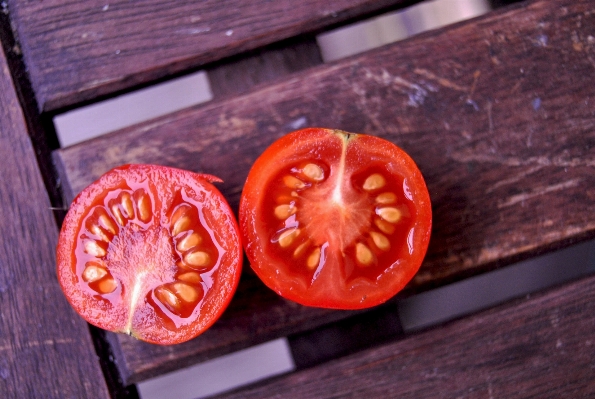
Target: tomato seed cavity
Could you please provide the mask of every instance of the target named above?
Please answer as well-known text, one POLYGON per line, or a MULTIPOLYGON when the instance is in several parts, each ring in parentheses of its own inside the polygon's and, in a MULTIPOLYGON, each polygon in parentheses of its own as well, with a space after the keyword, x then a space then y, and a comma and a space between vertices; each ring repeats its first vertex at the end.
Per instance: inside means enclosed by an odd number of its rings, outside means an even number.
MULTIPOLYGON (((282 174, 281 181, 281 191, 275 201, 278 205, 274 206, 273 213, 276 219, 284 223, 270 241, 277 243, 281 249, 292 251, 294 260, 308 254, 303 261, 308 269, 312 270, 318 266, 321 258, 321 251, 320 246, 316 246, 312 249, 313 244, 307 235, 301 240, 302 229, 298 227, 300 218, 299 209, 307 204, 297 205, 303 201, 306 194, 299 194, 299 192, 305 192, 316 187, 310 183, 321 183, 326 177, 324 169, 314 163, 307 163, 303 167, 297 166, 291 167, 289 173, 282 174), (304 180, 310 182, 305 184, 304 180)), ((370 231, 368 240, 372 248, 360 241, 345 244, 348 246, 353 245, 357 265, 367 267, 375 263, 376 257, 375 251, 382 253, 389 251, 391 247, 390 240, 386 235, 391 235, 395 232, 397 224, 401 221, 403 214, 399 208, 391 205, 397 204, 398 200, 397 194, 391 191, 386 191, 369 198, 370 203, 378 205, 372 214, 368 229, 374 226, 380 231, 370 231)), ((387 178, 380 173, 376 172, 367 176, 360 187, 369 195, 387 186, 387 178)))
MULTIPOLYGON (((146 224, 154 217, 151 198, 145 189, 141 188, 134 191, 120 190, 119 194, 107 202, 107 207, 100 205, 93 208, 85 224, 87 233, 81 235, 84 251, 90 257, 81 273, 82 280, 88 284, 90 288, 102 295, 113 293, 118 286, 118 278, 125 278, 127 271, 118 270, 119 277, 114 277, 110 271, 110 261, 120 263, 126 261, 126 252, 110 257, 109 251, 120 251, 121 243, 133 243, 139 239, 139 234, 147 228, 146 224), (112 243, 117 236, 117 245, 112 248, 112 243)), ((170 218, 168 229, 173 245, 180 254, 176 266, 181 272, 173 283, 168 283, 154 288, 154 297, 166 306, 169 311, 179 316, 186 317, 191 313, 204 294, 201 284, 203 279, 196 270, 205 271, 214 264, 210 254, 201 249, 204 240, 200 233, 193 230, 199 222, 196 208, 190 204, 183 202, 175 206, 170 218)), ((137 278, 134 282, 132 297, 144 283, 137 278)), ((139 302, 137 298, 131 298, 133 308, 139 302)), ((144 277, 146 273, 138 274, 144 277)))

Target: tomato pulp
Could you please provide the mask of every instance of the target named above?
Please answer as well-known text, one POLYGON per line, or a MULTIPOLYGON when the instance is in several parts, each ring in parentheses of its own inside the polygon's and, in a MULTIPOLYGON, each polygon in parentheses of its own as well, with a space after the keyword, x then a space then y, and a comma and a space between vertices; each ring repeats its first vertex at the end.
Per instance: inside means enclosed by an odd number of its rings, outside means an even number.
POLYGON ((412 159, 402 150, 390 142, 376 137, 328 129, 310 128, 288 134, 272 144, 255 162, 247 178, 240 204, 240 227, 246 252, 253 269, 266 285, 283 297, 308 306, 342 309, 366 308, 385 302, 403 288, 413 277, 421 265, 429 243, 432 219, 430 198, 422 175, 412 159))
POLYGON ((159 344, 179 343, 195 337, 213 324, 225 309, 237 287, 241 271, 242 251, 239 230, 232 211, 221 194, 210 182, 220 181, 217 177, 154 165, 127 165, 111 170, 81 192, 73 202, 65 218, 60 234, 57 251, 57 269, 59 282, 67 298, 76 311, 90 323, 107 330, 129 334, 141 340, 159 344))

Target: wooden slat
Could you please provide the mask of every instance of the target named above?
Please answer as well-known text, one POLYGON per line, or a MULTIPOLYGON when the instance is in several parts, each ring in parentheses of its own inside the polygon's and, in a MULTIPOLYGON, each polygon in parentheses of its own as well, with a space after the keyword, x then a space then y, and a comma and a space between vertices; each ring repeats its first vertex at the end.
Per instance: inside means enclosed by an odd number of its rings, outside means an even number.
POLYGON ((122 0, 110 1, 76 1, 54 0, 39 2, 12 0, 7 5, 19 39, 39 105, 45 111, 67 106, 200 66, 213 61, 297 35, 340 23, 360 15, 379 12, 390 6, 408 2, 404 0, 332 0, 282 1, 236 0, 222 2, 218 0, 199 1, 187 0, 176 1, 174 6, 170 1, 152 0, 139 3, 122 0))
MULTIPOLYGON (((464 278, 539 253, 595 236, 595 154, 594 57, 595 45, 590 27, 595 26, 595 2, 561 0, 530 3, 427 34, 331 65, 319 67, 294 76, 291 80, 241 97, 179 112, 84 144, 58 151, 55 155, 68 199, 110 168, 123 163, 156 163, 219 175, 226 182, 220 187, 236 210, 243 182, 253 161, 273 140, 298 127, 323 126, 378 135, 397 143, 413 156, 426 178, 433 204, 434 230, 425 263, 406 291, 410 294, 464 278)), ((252 280, 251 273, 242 282, 226 321, 214 326, 222 328, 179 347, 165 348, 144 345, 123 337, 118 338, 123 356, 119 363, 131 382, 195 359, 200 359, 289 332, 302 331, 321 321, 345 317, 346 313, 299 308, 274 296, 252 280)))
POLYGON ((323 63, 319 48, 314 38, 302 40, 275 46, 271 46, 226 61, 222 63, 210 66, 206 71, 208 75, 211 89, 214 98, 228 97, 248 92, 256 86, 275 81, 288 75, 323 63))
POLYGON ((595 276, 548 292, 527 300, 522 300, 395 342, 340 359, 251 388, 220 396, 226 398, 278 398, 281 391, 283 398, 438 398, 586 398, 595 396, 595 318, 591 317, 595 312, 595 276))
POLYGON ((0 166, 0 202, 0 228, 2 232, 0 253, 0 394, 3 398, 24 397, 67 398, 99 397, 110 398, 90 336, 88 326, 69 306, 60 289, 55 272, 55 249, 57 241, 57 228, 29 138, 4 54, 0 51, 0 166))

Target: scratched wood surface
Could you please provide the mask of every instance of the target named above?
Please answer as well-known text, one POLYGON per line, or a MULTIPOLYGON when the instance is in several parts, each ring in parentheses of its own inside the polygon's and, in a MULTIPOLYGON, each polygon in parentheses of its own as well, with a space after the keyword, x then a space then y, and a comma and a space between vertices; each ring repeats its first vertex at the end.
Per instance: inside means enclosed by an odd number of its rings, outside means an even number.
POLYGON ((0 157, 3 161, 0 166, 0 202, 0 228, 3 232, 0 247, 0 366, 0 394, 3 398, 32 397, 79 398, 87 397, 110 398, 93 346, 87 325, 71 309, 61 291, 55 275, 55 250, 58 232, 28 134, 23 115, 15 91, 4 53, 0 50, 0 157))
MULTIPOLYGON (((424 35, 333 64, 316 67, 280 83, 243 96, 190 109, 54 153, 67 199, 112 167, 125 163, 156 163, 219 175, 226 182, 219 186, 236 210, 242 186, 252 162, 273 140, 292 130, 307 126, 324 126, 377 135, 395 142, 409 152, 425 175, 433 204, 434 228, 428 255, 418 275, 406 289, 405 295, 449 283, 526 257, 595 236, 595 112, 593 87, 595 46, 591 27, 595 25, 595 6, 592 1, 537 1, 424 35)), ((345 317, 346 313, 296 307, 269 292, 247 271, 228 312, 211 332, 178 347, 155 347, 120 336, 112 338, 120 355, 118 362, 124 376, 131 382, 280 335, 306 330, 316 324, 345 317)))
POLYGON ((395 342, 340 359, 263 384, 219 397, 224 398, 279 398, 281 391, 284 398, 421 398, 585 398, 595 396, 595 318, 586 316, 595 313, 595 276, 530 298, 525 299, 395 342))
POLYGON ((124 0, 106 1, 97 0, 80 2, 57 0, 39 2, 20 0, 7 0, 8 9, 16 31, 40 108, 46 111, 68 106, 187 70, 248 50, 341 23, 362 15, 377 13, 408 1, 402 0, 327 0, 287 1, 238 0, 222 2, 217 0, 197 1, 186 0, 176 1, 175 8, 169 1, 153 0, 137 3, 124 0))

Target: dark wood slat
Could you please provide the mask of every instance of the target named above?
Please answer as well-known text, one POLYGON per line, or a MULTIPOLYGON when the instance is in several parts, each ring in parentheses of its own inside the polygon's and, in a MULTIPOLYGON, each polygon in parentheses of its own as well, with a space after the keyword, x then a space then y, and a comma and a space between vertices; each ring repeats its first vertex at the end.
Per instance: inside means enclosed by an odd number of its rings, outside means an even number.
POLYGON ((228 97, 248 92, 256 86, 274 81, 288 75, 323 63, 319 48, 314 37, 294 42, 271 46, 233 59, 227 60, 220 64, 211 66, 206 70, 208 75, 211 89, 214 98, 228 97))
MULTIPOLYGON (((425 176, 433 203, 434 229, 426 261, 406 292, 417 292, 477 274, 526 257, 595 236, 595 113, 593 84, 595 48, 590 27, 595 25, 595 4, 591 1, 538 1, 436 31, 337 63, 293 75, 289 81, 237 98, 190 109, 55 153, 68 199, 110 168, 123 163, 156 163, 215 174, 223 178, 222 190, 236 210, 244 180, 254 159, 275 139, 296 128, 307 126, 324 126, 377 135, 395 142, 411 154, 425 176)), ((143 345, 123 337, 119 338, 123 357, 119 364, 132 381, 195 359, 200 359, 290 332, 303 331, 322 321, 344 318, 348 313, 304 309, 285 302, 251 281, 251 273, 242 282, 226 321, 214 326, 226 331, 205 335, 178 348, 162 348, 143 345)))
POLYGON ((72 311, 61 291, 55 273, 55 248, 57 241, 57 228, 37 164, 35 154, 28 136, 23 115, 17 99, 4 54, 0 51, 0 165, 0 202, 0 228, 3 232, 0 247, 0 301, 2 305, 0 309, 0 391, 3 398, 22 397, 73 398, 94 397, 110 398, 95 352, 87 324, 72 311))
POLYGON ((284 398, 359 398, 363 397, 392 398, 563 398, 586 398, 595 396, 595 318, 591 317, 595 311, 595 277, 591 277, 528 299, 525 299, 395 342, 340 359, 251 388, 220 396, 226 398, 274 398, 282 391, 284 398))
POLYGON ((8 8, 18 36, 40 107, 45 111, 67 106, 187 70, 248 50, 346 21, 361 15, 380 12, 388 7, 410 2, 406 0, 364 0, 250 1, 238 0, 221 2, 217 0, 200 1, 182 0, 172 5, 170 1, 153 0, 136 3, 123 0, 111 1, 74 1, 56 0, 37 2, 8 0, 8 8))

